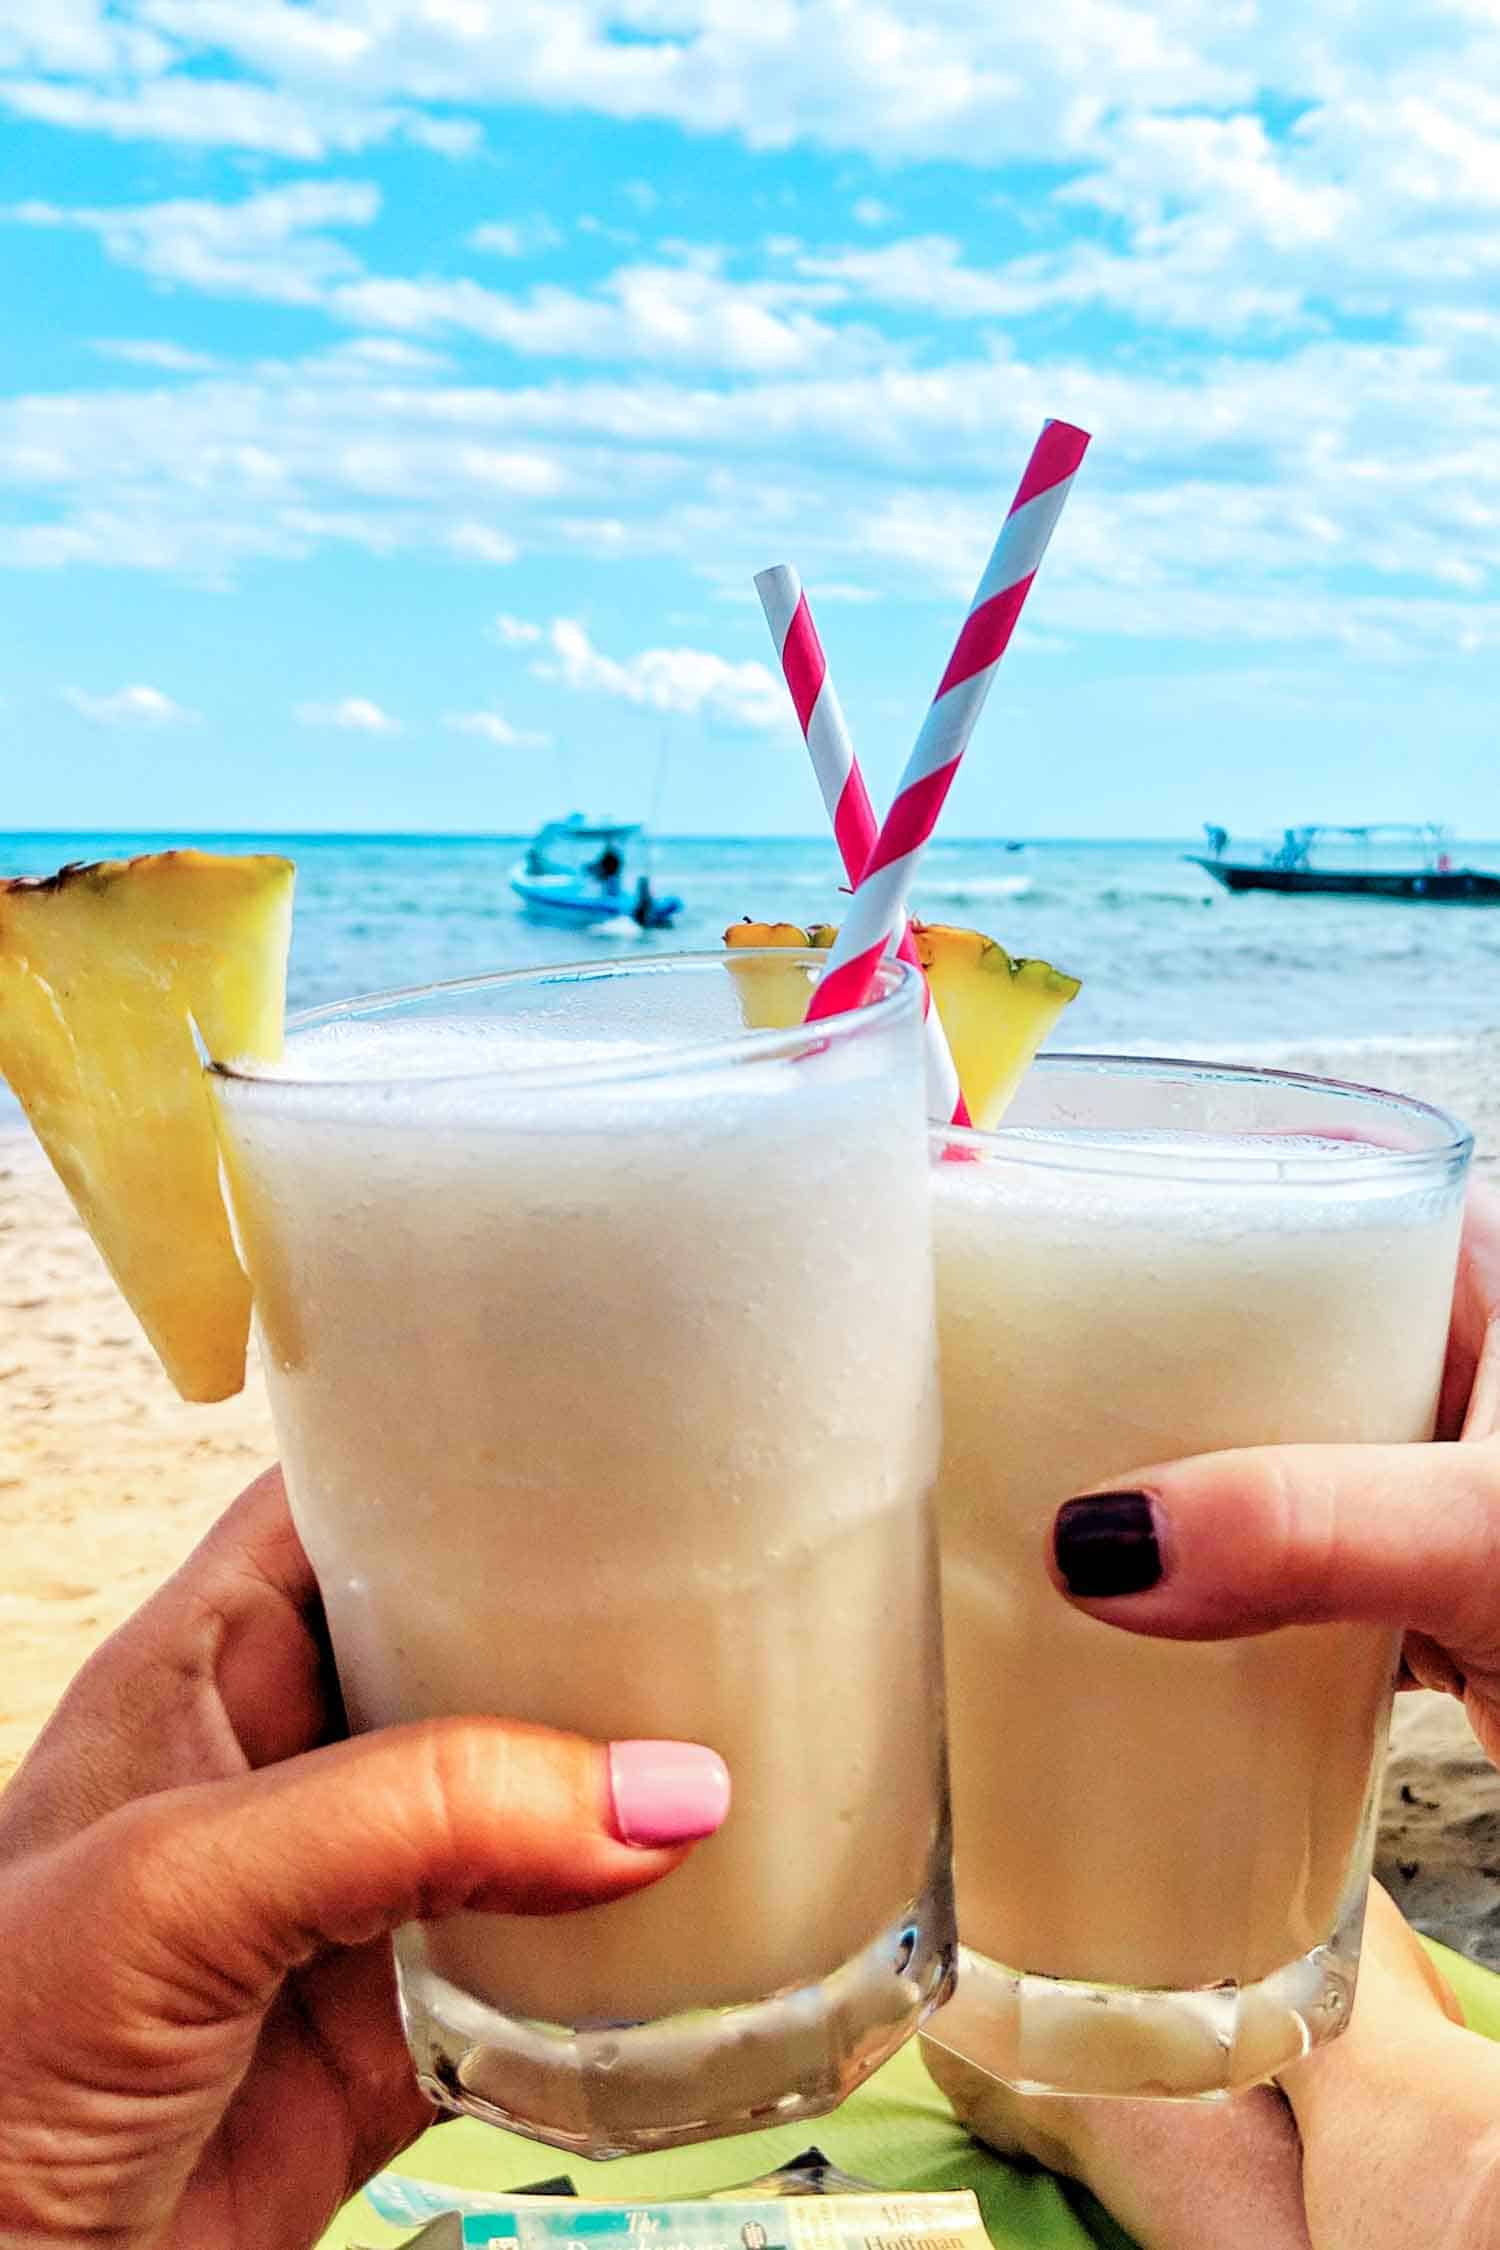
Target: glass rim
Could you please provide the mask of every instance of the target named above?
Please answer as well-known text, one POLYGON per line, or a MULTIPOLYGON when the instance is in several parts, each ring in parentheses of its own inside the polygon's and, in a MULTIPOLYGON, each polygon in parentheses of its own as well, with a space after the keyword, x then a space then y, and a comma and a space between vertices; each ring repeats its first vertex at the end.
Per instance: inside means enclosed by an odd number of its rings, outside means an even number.
POLYGON ((1352 1081, 1255 1064, 1238 1064, 1200 1058, 1060 1050, 1038 1056, 1028 1068, 1023 1085, 1035 1074, 1143 1078, 1163 1083, 1253 1085, 1284 1091, 1290 1100, 1319 1097, 1349 1102, 1353 1111, 1382 1111, 1420 1124, 1431 1137, 1421 1146, 1396 1147, 1350 1135, 1363 1154, 1331 1156, 1326 1144, 1335 1137, 1324 1130, 1323 1145, 1270 1149, 1271 1134, 1229 1125, 1223 1139, 1243 1135, 1247 1145, 1186 1152, 1181 1141, 1153 1149, 1130 1127, 1097 1126, 1098 1141, 1064 1143, 1068 1125, 1001 1123, 989 1131, 934 1122, 929 1137, 936 1144, 1001 1161, 1064 1174, 1169 1180, 1198 1185, 1232 1182, 1283 1187, 1315 1183, 1321 1189, 1376 1180, 1457 1177, 1465 1171, 1474 1150, 1473 1132, 1449 1111, 1417 1097, 1352 1081))
MULTIPOLYGON (((523 1093, 643 1082, 751 1061, 774 1061, 851 1040, 920 1010, 921 971, 890 955, 877 965, 873 995, 859 1006, 788 1027, 743 1028, 678 1044, 594 1061, 487 1064, 459 1070, 446 1061, 430 1070, 399 1072, 370 1070, 298 1076, 280 1061, 271 1065, 204 1057, 206 1075, 234 1088, 293 1093, 400 1088, 415 1090, 497 1083, 523 1093)), ((362 994, 298 1011, 285 1022, 286 1040, 325 1024, 387 1017, 431 1000, 521 986, 572 985, 730 968, 741 962, 802 963, 826 968, 829 953, 811 948, 727 947, 708 951, 666 953, 635 960, 588 960, 532 965, 362 994)))

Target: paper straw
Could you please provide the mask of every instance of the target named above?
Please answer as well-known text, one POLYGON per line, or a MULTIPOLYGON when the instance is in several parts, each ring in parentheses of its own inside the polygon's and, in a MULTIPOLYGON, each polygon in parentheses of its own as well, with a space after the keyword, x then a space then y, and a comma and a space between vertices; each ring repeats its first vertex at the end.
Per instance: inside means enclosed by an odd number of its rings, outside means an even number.
POLYGON ((817 1020, 864 1004, 886 946, 902 915, 915 867, 934 827, 1089 440, 1088 433, 1059 421, 1048 421, 1037 441, 909 760, 900 786, 810 1002, 807 1021, 817 1020))
MULTIPOLYGON (((876 842, 879 829, 843 712, 797 571, 785 564, 758 572, 755 582, 850 884, 858 886, 876 842)), ((942 1025, 924 976, 923 996, 928 1109, 934 1119, 962 1126, 971 1122, 942 1025)), ((922 969, 908 918, 902 913, 896 949, 901 958, 922 969)))

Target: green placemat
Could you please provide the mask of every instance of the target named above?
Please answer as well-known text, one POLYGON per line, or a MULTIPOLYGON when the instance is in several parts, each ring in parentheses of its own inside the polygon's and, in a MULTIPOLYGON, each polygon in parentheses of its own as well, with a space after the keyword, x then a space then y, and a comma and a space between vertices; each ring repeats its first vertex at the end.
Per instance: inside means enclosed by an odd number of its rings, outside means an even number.
MULTIPOLYGON (((454 2186, 501 2191, 565 2171, 584 2197, 616 2202, 694 2194, 759 2177, 815 2143, 843 2170, 878 2184, 918 2191, 972 2187, 979 2200, 987 2230, 997 2250, 1130 2250, 1130 2241, 1088 2198, 1044 2173, 1023 2171, 990 2154, 967 2135, 927 2076, 914 2040, 837 2111, 825 2118, 646 2157, 591 2164, 466 2118, 437 2126, 422 2138, 392 2169, 454 2186)), ((381 2246, 399 2243, 412 2231, 383 2223, 364 2198, 353 2200, 325 2239, 325 2250, 354 2243, 381 2246)))
MULTIPOLYGON (((881 2185, 919 2191, 970 2187, 976 2194, 994 2250, 1132 2250, 1131 2241, 1084 2192, 1043 2173, 1013 2167, 970 2139, 929 2079, 913 2041, 840 2109, 825 2119, 648 2157, 593 2165, 468 2119, 435 2126, 392 2169, 456 2187, 502 2192, 565 2171, 584 2197, 617 2202, 698 2193, 752 2179, 784 2163, 814 2142, 843 2170, 881 2185)), ((1454 1986, 1471 2029, 1500 2040, 1500 1978, 1435 1943, 1428 1948, 1454 1986)), ((361 2196, 346 2207, 324 2240, 323 2250, 345 2250, 350 2243, 380 2246, 399 2244, 412 2230, 386 2225, 361 2196)))

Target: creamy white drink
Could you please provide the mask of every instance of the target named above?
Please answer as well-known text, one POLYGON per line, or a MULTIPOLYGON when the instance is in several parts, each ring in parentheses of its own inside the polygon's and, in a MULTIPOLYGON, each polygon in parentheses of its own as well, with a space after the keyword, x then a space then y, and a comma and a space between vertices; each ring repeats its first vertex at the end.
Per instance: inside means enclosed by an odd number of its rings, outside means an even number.
MULTIPOLYGON (((557 1919, 465 1915, 407 1934, 400 1947, 408 1999, 473 2028, 472 2001, 506 2018, 588 2029, 762 2003, 880 1954, 873 2015, 850 1979, 834 2027, 805 1994, 793 2075, 776 2080, 774 2041, 753 2023, 673 2074, 671 2042, 658 2042, 645 2138, 681 2138, 683 2123, 737 2123, 735 2077, 748 2053, 744 2110, 789 2095, 818 2108, 805 2047, 890 2049, 941 1981, 944 1830, 935 1567, 929 1509, 937 1441, 926 1157, 916 1025, 905 997, 881 1003, 890 1019, 796 1052, 767 1035, 684 1068, 674 1051, 695 1036, 729 1046, 738 1029, 732 980, 716 961, 686 997, 621 976, 558 1001, 526 978, 525 1006, 454 1024, 415 1015, 314 1027, 290 1043, 283 1080, 224 1081, 218 1089, 236 1220, 248 1255, 288 1490, 322 1589, 353 1725, 486 1710, 608 1738, 674 1736, 711 1744, 729 1763, 734 1803, 724 1828, 656 1889, 557 1919)), ((587 2061, 536 2053, 492 2026, 460 2066, 489 2107, 580 2146, 578 2086, 537 2090, 536 2073, 588 2078, 587 2061)), ((630 2057, 603 2082, 615 2140, 629 2144, 630 2057)))
POLYGON ((933 1168, 945 1429, 940 1509, 960 1926, 963 1943, 1021 1981, 968 1977, 935 2030, 1006 2076, 1081 2090, 1190 2092, 1236 2082, 1329 2029, 1348 1995, 1298 1971, 1321 1948, 1350 1951, 1367 1864, 1363 1838, 1394 1663, 1393 1637, 1380 1627, 1324 1626, 1205 1646, 1137 1639, 1071 1610, 1050 1585, 1043 1557, 1060 1502, 1151 1463, 1239 1444, 1425 1440, 1433 1428, 1456 1253, 1460 1160, 1399 1155, 1345 1136, 1353 1129, 1420 1137, 1400 1105, 1297 1096, 1242 1105, 1246 1132, 1215 1136, 1217 1111, 1238 1122, 1234 1096, 1165 1086, 1159 1116, 1201 1107, 1198 1131, 1154 1130, 1135 1086, 1128 1130, 1113 1140, 1087 1120, 1110 1115, 1106 1072, 1044 1064, 1022 1110, 1048 1127, 993 1136, 933 1168), (1126 1993, 1204 1993, 1179 2011, 1126 1993))

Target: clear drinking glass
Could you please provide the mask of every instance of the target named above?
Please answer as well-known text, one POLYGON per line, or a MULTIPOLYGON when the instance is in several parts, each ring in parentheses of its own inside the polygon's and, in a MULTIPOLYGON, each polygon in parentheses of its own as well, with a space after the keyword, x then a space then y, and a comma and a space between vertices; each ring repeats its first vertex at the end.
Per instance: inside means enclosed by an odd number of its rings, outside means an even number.
POLYGON ((897 2047, 950 1986, 954 1951, 931 1490, 938 1447, 929 1203, 917 983, 894 969, 868 1007, 807 1029, 746 1030, 744 954, 525 972, 321 1009, 294 1022, 277 1067, 214 1072, 231 1205, 248 1264, 291 1506, 322 1588, 351 1726, 487 1711, 607 1738, 678 1737, 711 1744, 730 1764, 734 1796, 726 1826, 652 1891, 554 1919, 468 1914, 403 1929, 395 1943, 401 2000, 417 2072, 432 2099, 593 2157, 649 2149, 826 2111, 897 2047))
POLYGON ((1451 1118, 1412 1100, 1280 1073, 1113 1057, 1059 1056, 1034 1067, 999 1133, 938 1135, 933 1169, 944 1431, 939 1497, 962 1968, 957 1997, 931 2027, 930 2064, 963 2106, 963 2059, 1027 2090, 1131 2095, 1219 2093, 1264 2077, 1343 2027, 1352 1997, 1397 1644, 1385 1628, 1340 1623, 1209 1645, 1147 1641, 1072 1611, 1050 1585, 1042 1558, 1061 1501, 1150 1464, 1213 1449, 1266 1443, 1427 1440, 1434 1429, 1470 1138, 1451 1118))

